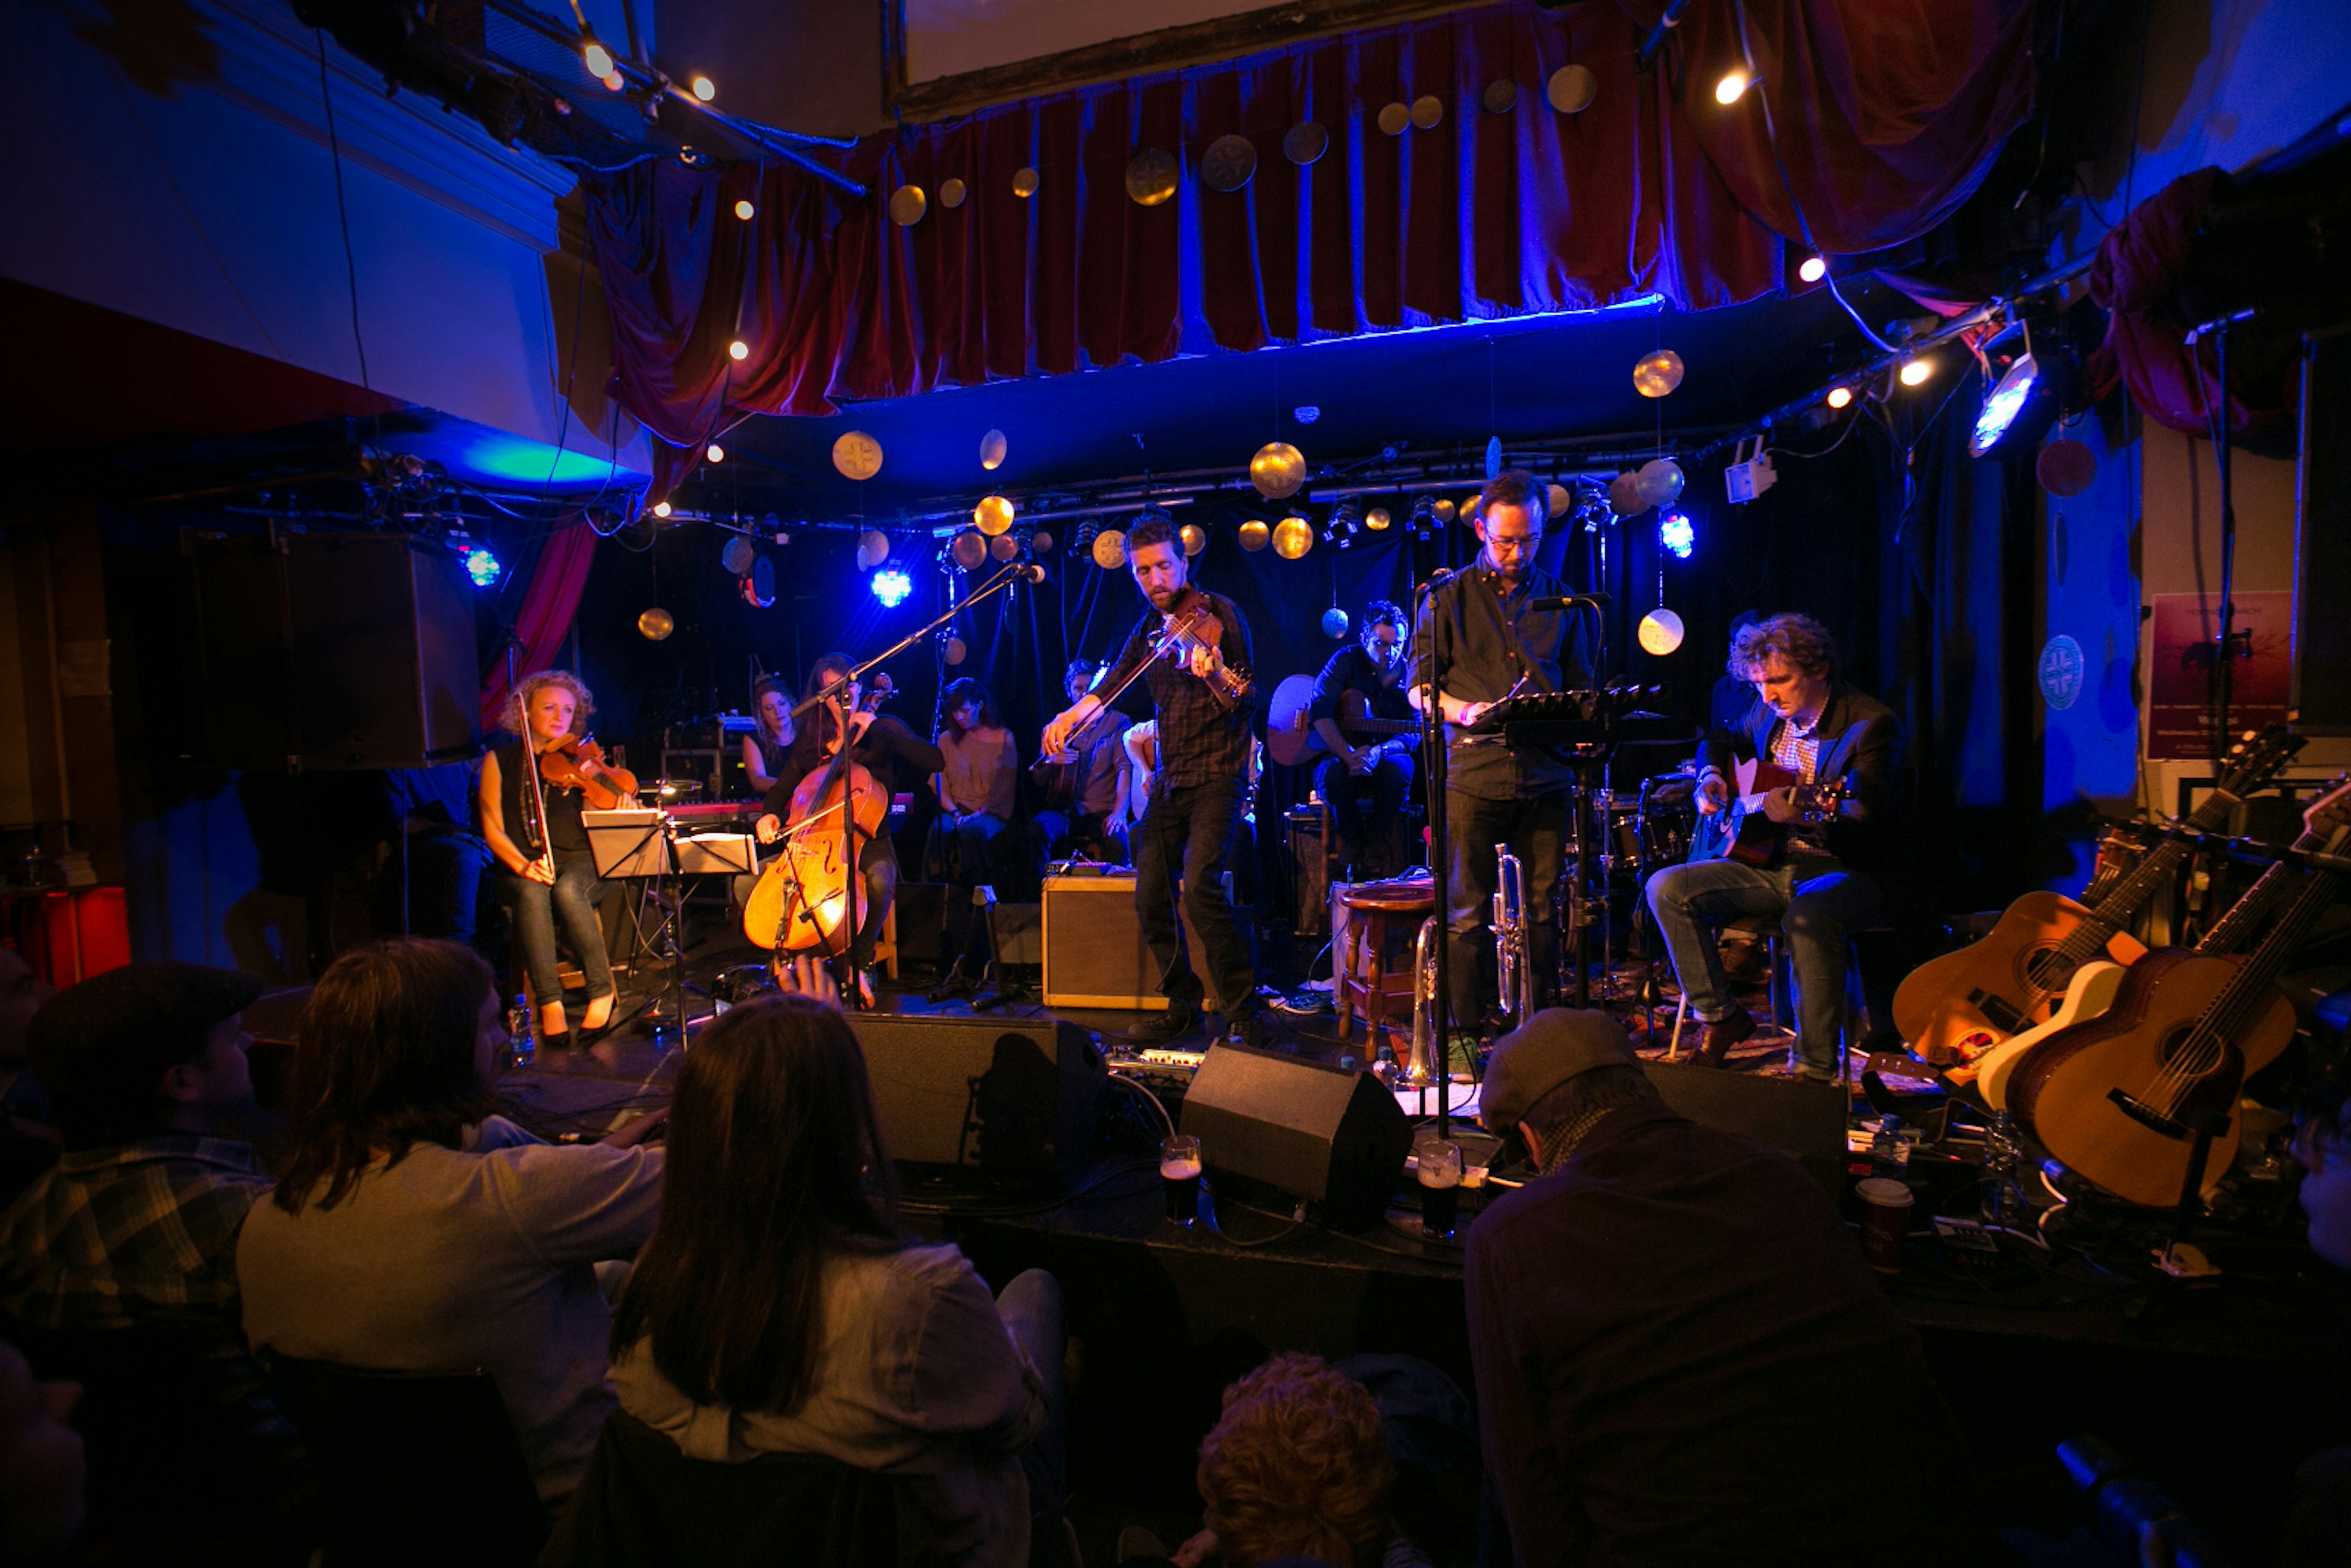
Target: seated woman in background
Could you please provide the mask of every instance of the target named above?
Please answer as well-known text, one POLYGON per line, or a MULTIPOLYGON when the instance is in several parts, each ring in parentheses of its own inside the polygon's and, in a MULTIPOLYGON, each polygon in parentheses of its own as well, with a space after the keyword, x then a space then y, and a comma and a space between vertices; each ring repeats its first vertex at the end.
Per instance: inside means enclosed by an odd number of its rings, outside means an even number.
POLYGON ((740 745, 752 797, 764 799, 781 775, 796 735, 791 699, 782 685, 771 677, 763 677, 754 687, 754 703, 757 727, 754 732, 744 737, 740 745))
POLYGON ((528 976, 541 1046, 557 1049, 572 1042, 556 955, 558 925, 580 958, 588 997, 582 1031, 599 1031, 611 1022, 616 996, 597 906, 603 894, 581 819, 582 791, 531 779, 543 754, 585 731, 595 704, 587 687, 569 672, 549 669, 524 677, 503 722, 517 737, 494 747, 484 757, 478 786, 482 832, 499 870, 493 874, 500 898, 513 913, 515 935, 528 976), (547 821, 538 821, 538 804, 543 797, 547 821))
POLYGON ((660 1198, 663 1152, 631 1146, 663 1118, 644 1116, 600 1144, 550 1146, 495 1113, 491 1077, 507 1040, 497 989, 486 964, 472 950, 444 940, 406 938, 365 945, 337 958, 315 985, 298 1030, 293 1147, 271 1201, 256 1204, 242 1229, 235 1260, 246 1333, 257 1350, 365 1368, 427 1372, 482 1367, 496 1383, 543 1500, 576 1489, 614 1398, 606 1378, 610 1316, 601 1262, 626 1257, 651 1234, 660 1198))
MULTIPOLYGON (((923 1244, 895 1228, 893 1169, 878 1129, 864 1060, 845 1017, 826 997, 820 967, 802 959, 799 978, 820 994, 778 994, 735 1007, 707 1028, 680 1070, 670 1126, 664 1218, 641 1254, 617 1309, 612 1333, 613 1374, 623 1411, 673 1440, 687 1458, 736 1463, 774 1452, 824 1456, 863 1469, 909 1477, 944 1563, 1014 1565, 1028 1562, 1031 1511, 1055 1518, 1061 1509, 1059 1420, 1061 1339, 1059 1286, 1037 1270, 1016 1278, 998 1301, 953 1244, 923 1244)), ((577 1527, 592 1531, 597 1510, 584 1505, 577 1527)))
POLYGON ((938 740, 945 765, 934 779, 941 810, 935 847, 946 864, 942 878, 965 895, 950 901, 950 937, 956 909, 972 912, 958 956, 933 999, 970 992, 989 957, 989 936, 983 906, 968 895, 975 887, 996 885, 1005 869, 998 840, 1014 815, 1019 767, 1016 743, 998 720, 987 691, 976 679, 963 678, 951 683, 941 695, 943 720, 938 740))

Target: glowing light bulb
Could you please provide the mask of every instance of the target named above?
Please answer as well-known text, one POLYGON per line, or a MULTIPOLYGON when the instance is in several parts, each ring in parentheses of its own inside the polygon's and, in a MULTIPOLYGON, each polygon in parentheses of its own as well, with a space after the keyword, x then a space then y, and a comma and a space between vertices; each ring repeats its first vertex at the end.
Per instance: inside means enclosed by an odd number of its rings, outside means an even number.
POLYGON ((739 339, 730 342, 727 351, 730 359, 739 362, 747 359, 749 349, 747 344, 739 339))
POLYGON ((871 580, 873 596, 887 608, 895 608, 912 593, 911 577, 904 571, 893 569, 875 572, 871 580))
POLYGON ((671 503, 665 499, 654 504, 651 509, 654 516, 661 518, 667 518, 672 515, 673 507, 671 503))
POLYGON ((590 75, 601 80, 616 74, 616 62, 608 49, 600 43, 591 40, 585 45, 582 53, 583 63, 590 75))
POLYGON ((756 211, 754 204, 747 198, 737 202, 734 205, 734 214, 739 220, 747 222, 754 217, 756 211))
POLYGON ((1929 380, 1934 372, 1934 367, 1930 360, 1912 359, 1903 364, 1898 373, 1900 382, 1906 386, 1917 387, 1929 380))
POLYGON ((706 103, 714 100, 716 94, 715 83, 708 78, 702 76, 695 76, 690 82, 691 89, 696 99, 706 103))
POLYGON ((1828 406, 1833 409, 1843 409, 1852 402, 1853 394, 1850 389, 1843 386, 1838 386, 1830 390, 1825 400, 1828 406))
POLYGON ((1727 106, 1735 103, 1752 83, 1752 78, 1742 67, 1725 73, 1715 87, 1715 96, 1719 103, 1727 106))
POLYGON ((1798 276, 1802 281, 1807 283, 1817 283, 1826 277, 1828 267, 1825 258, 1816 255, 1808 257, 1799 266, 1798 276))
POLYGON ((478 587, 486 588, 495 585, 502 572, 501 564, 491 549, 485 546, 475 546, 465 555, 464 563, 472 581, 478 587))
POLYGON ((707 444, 705 455, 707 461, 713 464, 722 463, 725 459, 726 454, 723 446, 716 442, 707 444))
POLYGON ((602 84, 609 91, 617 92, 623 90, 625 84, 624 77, 615 68, 601 78, 602 84))

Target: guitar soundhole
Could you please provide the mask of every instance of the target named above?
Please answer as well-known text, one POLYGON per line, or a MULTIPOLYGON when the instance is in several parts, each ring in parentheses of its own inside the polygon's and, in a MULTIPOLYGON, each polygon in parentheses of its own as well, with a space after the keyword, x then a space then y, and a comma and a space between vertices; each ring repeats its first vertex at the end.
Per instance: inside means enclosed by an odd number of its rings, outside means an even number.
POLYGON ((2216 1054, 2210 1040, 2196 1041, 2193 1025, 2183 1025, 2168 1030, 2157 1046, 2157 1059, 2166 1072, 2180 1074, 2190 1079, 2202 1076, 2217 1066, 2216 1054))
POLYGON ((2076 966, 2053 946, 2032 948, 2024 957, 2020 976, 2027 987, 2052 995, 2062 992, 2069 982, 2076 966))

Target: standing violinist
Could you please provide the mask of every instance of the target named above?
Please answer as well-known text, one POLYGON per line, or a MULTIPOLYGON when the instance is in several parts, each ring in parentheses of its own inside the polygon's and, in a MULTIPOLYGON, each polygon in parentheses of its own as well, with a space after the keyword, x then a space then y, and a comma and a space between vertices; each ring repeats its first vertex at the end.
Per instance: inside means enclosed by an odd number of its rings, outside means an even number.
MULTIPOLYGON (((525 676, 505 723, 523 732, 491 749, 484 758, 477 789, 484 838, 497 863, 496 892, 510 911, 535 1002, 541 1046, 559 1049, 572 1043, 557 959, 557 925, 580 959, 589 998, 580 1032, 592 1035, 609 1025, 616 1002, 598 905, 604 893, 581 821, 582 789, 545 779, 541 760, 583 735, 595 705, 586 685, 569 672, 550 669, 525 676), (537 790, 530 780, 535 768, 543 773, 537 790), (545 821, 539 820, 538 802, 544 799, 545 821)), ((583 760, 580 770, 593 774, 600 765, 583 760)))
MULTIPOLYGON (((1246 622, 1231 601, 1189 584, 1187 562, 1173 522, 1164 513, 1146 513, 1124 537, 1126 560, 1150 607, 1100 688, 1114 692, 1139 671, 1154 702, 1158 746, 1150 813, 1133 831, 1138 920, 1157 962, 1170 1008, 1129 1030, 1135 1041, 1160 1044, 1190 1030, 1203 998, 1202 982, 1186 961, 1176 902, 1175 873, 1182 870, 1182 914, 1202 944, 1213 990, 1236 1041, 1261 1046, 1264 1028, 1249 942, 1228 895, 1225 874, 1239 822, 1252 743, 1249 636, 1246 622), (1161 638, 1179 625, 1191 632, 1161 657, 1161 638)), ((1064 752, 1079 728, 1105 705, 1097 692, 1085 695, 1049 723, 1041 741, 1045 752, 1064 752)))
MULTIPOLYGON (((787 752, 753 830, 761 842, 774 842, 792 825, 792 798, 803 780, 832 760, 844 730, 851 736, 850 760, 869 772, 893 796, 912 787, 911 777, 935 774, 946 764, 942 752, 895 718, 869 710, 863 684, 847 679, 855 665, 846 654, 836 653, 820 658, 807 679, 804 698, 831 694, 806 716, 787 752)), ((874 945, 894 897, 899 861, 887 828, 868 841, 859 859, 862 877, 857 928, 849 955, 858 976, 859 1001, 870 1008, 874 1000, 867 971, 872 962, 874 945)), ((841 835, 844 826, 837 813, 805 830, 841 835)), ((788 953, 778 945, 775 954, 779 974, 786 973, 788 953)))

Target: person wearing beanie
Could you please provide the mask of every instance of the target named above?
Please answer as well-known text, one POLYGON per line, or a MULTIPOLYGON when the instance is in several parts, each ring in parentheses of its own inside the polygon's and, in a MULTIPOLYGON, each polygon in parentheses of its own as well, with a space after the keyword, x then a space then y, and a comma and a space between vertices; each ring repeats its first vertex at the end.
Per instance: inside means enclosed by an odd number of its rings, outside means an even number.
MULTIPOLYGON (((1949 1412, 1926 1369, 1917 1336, 1894 1313, 1828 1195, 1791 1159, 1737 1134, 1692 1123, 1665 1105, 1617 1022, 1598 1010, 1543 1009, 1499 1042, 1484 1085, 1479 1117, 1490 1133, 1522 1136, 1541 1175, 1481 1214, 1467 1239, 1466 1289, 1482 1445, 1520 1563, 1596 1565, 1938 1561, 1947 1542, 1913 1540, 1919 1519, 1897 1487, 1856 1485, 1851 1469, 1857 1423, 1875 1428, 1897 1411, 1905 1453, 1934 1457, 1955 1447, 1949 1412)), ((1956 1542, 1957 1520, 1935 1526, 1956 1542)))
POLYGON ((49 1375, 89 1383, 91 1516, 128 1551, 134 1542, 196 1552, 223 1537, 298 1549, 313 1499, 304 1451, 242 1332, 235 1250, 250 1209, 272 1185, 250 1145, 220 1125, 253 1098, 242 1012, 263 993, 262 981, 236 970, 162 962, 126 965, 57 992, 31 1018, 26 1049, 64 1144, 63 1155, 0 1215, 0 1312, 49 1375))

